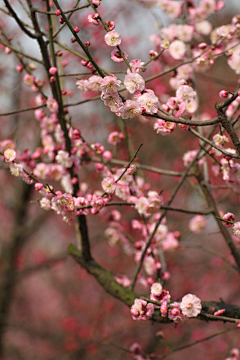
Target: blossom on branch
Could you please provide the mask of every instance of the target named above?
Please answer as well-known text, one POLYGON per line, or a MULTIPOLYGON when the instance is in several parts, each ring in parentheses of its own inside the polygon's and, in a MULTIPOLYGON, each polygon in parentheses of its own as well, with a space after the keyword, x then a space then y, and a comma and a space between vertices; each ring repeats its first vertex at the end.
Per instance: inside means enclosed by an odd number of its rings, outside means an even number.
POLYGON ((200 314, 202 308, 201 301, 198 297, 192 294, 186 294, 182 299, 180 306, 181 309, 183 314, 190 318, 192 317, 196 317, 199 313, 200 314))

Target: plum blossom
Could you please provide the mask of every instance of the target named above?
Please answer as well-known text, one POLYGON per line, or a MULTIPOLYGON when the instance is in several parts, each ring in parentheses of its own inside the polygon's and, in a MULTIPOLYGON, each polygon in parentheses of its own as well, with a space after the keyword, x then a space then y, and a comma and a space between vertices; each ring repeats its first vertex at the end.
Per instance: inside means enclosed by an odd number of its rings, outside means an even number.
POLYGON ((135 320, 145 320, 150 319, 152 315, 154 312, 154 305, 150 303, 147 303, 147 301, 140 299, 135 299, 134 303, 131 308, 131 310, 132 318, 135 320))
POLYGON ((101 82, 100 88, 103 92, 105 94, 111 94, 116 93, 119 89, 121 85, 121 81, 117 79, 117 77, 113 74, 110 75, 105 77, 104 77, 101 82))
POLYGON ((151 294, 155 296, 160 296, 162 292, 163 288, 161 284, 158 282, 153 284, 152 283, 151 290, 151 294))
POLYGON ((163 135, 171 135, 173 131, 176 126, 177 125, 173 122, 167 122, 159 118, 155 124, 154 122, 153 129, 156 130, 157 134, 160 133, 163 135))
POLYGON ((180 307, 184 316, 185 314, 188 318, 195 317, 199 314, 200 314, 202 308, 201 301, 198 297, 192 294, 186 294, 182 299, 181 304, 180 302, 180 307))
POLYGON ((120 35, 117 31, 113 30, 111 31, 110 31, 106 34, 104 38, 107 45, 112 46, 116 46, 121 44, 121 39, 120 35))
MULTIPOLYGON (((113 61, 118 63, 123 62, 125 61, 123 57, 121 55, 119 51, 120 50, 114 49, 111 53, 111 58, 113 61)), ((126 59, 128 58, 128 54, 124 52, 123 53, 123 54, 126 59)))
MULTIPOLYGON (((234 214, 233 214, 229 212, 225 214, 224 214, 222 218, 225 220, 232 221, 230 222, 235 222, 235 218, 234 214)), ((228 222, 222 221, 222 224, 226 227, 230 227, 234 224, 228 222)))
POLYGON ((15 150, 10 148, 9 148, 5 150, 4 153, 4 160, 7 162, 11 162, 15 160, 17 155, 15 150))
POLYGON ((80 91, 84 91, 85 92, 89 90, 88 87, 88 80, 84 80, 84 79, 82 80, 78 80, 76 83, 77 87, 80 91))
POLYGON ((97 92, 101 91, 101 88, 100 87, 102 83, 102 78, 100 76, 94 75, 92 76, 88 79, 88 83, 87 88, 92 91, 97 92))
POLYGON ((188 165, 194 158, 197 154, 197 150, 193 150, 186 152, 183 156, 183 160, 184 166, 188 166, 188 165))
POLYGON ((55 158, 55 160, 65 168, 70 168, 73 164, 73 162, 70 156, 69 157, 69 153, 63 150, 59 150, 55 158))
POLYGON ((13 176, 17 177, 22 175, 23 173, 23 166, 19 164, 14 163, 10 163, 9 168, 10 168, 10 172, 13 176))
POLYGON ((45 197, 43 197, 40 201, 40 207, 45 210, 47 211, 51 210, 51 204, 50 200, 45 197))
POLYGON ((49 171, 49 166, 47 164, 43 163, 38 163, 33 171, 33 175, 38 178, 42 180, 45 180, 47 178, 49 171))
POLYGON ((135 59, 133 60, 129 63, 130 67, 131 65, 132 73, 128 67, 127 71, 127 74, 135 73, 139 73, 142 68, 143 68, 144 62, 143 62, 139 59, 135 59))
POLYGON ((52 113, 58 113, 59 106, 58 105, 57 101, 54 99, 49 97, 47 100, 47 102, 46 102, 48 110, 52 113))
POLYGON ((130 348, 131 354, 135 360, 150 360, 150 358, 146 355, 144 353, 141 346, 137 343, 133 343, 130 348))
POLYGON ((196 216, 192 218, 189 222, 189 229, 194 233, 199 234, 203 232, 205 230, 206 226, 206 219, 201 215, 196 215, 196 216))
POLYGON ((233 232, 234 235, 240 238, 240 222, 236 222, 236 224, 235 222, 232 228, 233 232))
POLYGON ((142 113, 142 109, 141 104, 137 101, 131 100, 127 100, 124 104, 120 109, 120 116, 124 119, 134 118, 136 116, 141 114, 142 113))
POLYGON ((179 87, 176 92, 176 96, 177 100, 181 102, 188 103, 194 100, 197 94, 196 93, 193 89, 193 88, 187 85, 183 85, 179 87))
POLYGON ((183 59, 185 53, 187 49, 185 43, 183 41, 179 40, 174 40, 170 45, 168 50, 170 55, 176 60, 180 60, 183 59))
POLYGON ((101 185, 104 191, 108 194, 114 194, 114 193, 116 189, 117 185, 114 180, 114 179, 110 177, 107 177, 102 180, 101 185))
POLYGON ((108 106, 111 111, 115 113, 117 113, 119 110, 120 106, 124 105, 123 104, 122 100, 117 92, 109 94, 102 93, 101 98, 103 101, 105 106, 108 106))
POLYGON ((33 84, 34 86, 35 80, 34 76, 33 76, 29 74, 25 74, 23 78, 23 81, 26 86, 31 87, 33 84))
POLYGON ((136 91, 140 91, 144 90, 145 86, 145 82, 143 78, 140 74, 136 73, 130 73, 125 76, 124 85, 125 85, 127 90, 132 94, 136 92, 136 91))
POLYGON ((144 109, 146 113, 151 114, 157 113, 159 105, 160 105, 157 97, 152 93, 144 93, 144 94, 139 97, 138 96, 138 101, 144 109))
POLYGON ((189 318, 186 315, 182 314, 180 307, 180 303, 178 302, 174 302, 170 305, 174 308, 169 309, 168 314, 168 318, 172 320, 176 323, 178 323, 186 321, 189 318))
POLYGON ((183 6, 183 2, 182 1, 178 1, 168 0, 169 1, 163 0, 158 0, 157 3, 161 8, 169 14, 171 18, 175 19, 177 18, 181 15, 183 6))
POLYGON ((116 131, 111 132, 108 136, 108 139, 107 140, 109 144, 116 145, 121 142, 121 140, 124 136, 124 134, 123 133, 116 131))

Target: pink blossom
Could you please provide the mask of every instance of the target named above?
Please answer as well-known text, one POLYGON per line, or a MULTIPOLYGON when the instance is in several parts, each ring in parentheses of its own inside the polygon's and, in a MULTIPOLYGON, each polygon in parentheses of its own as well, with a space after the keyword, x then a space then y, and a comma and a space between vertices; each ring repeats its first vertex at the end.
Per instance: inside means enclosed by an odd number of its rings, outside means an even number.
POLYGON ((11 174, 16 177, 21 176, 23 173, 23 166, 19 164, 14 163, 10 163, 9 167, 10 171, 11 174))
POLYGON ((4 153, 4 160, 7 162, 11 162, 15 160, 17 155, 15 150, 10 148, 9 148, 5 150, 4 153))
POLYGON ((116 46, 121 44, 121 39, 120 35, 117 31, 113 30, 111 31, 110 31, 106 34, 104 38, 107 45, 112 46, 116 46))
POLYGON ((227 310, 225 309, 220 309, 216 311, 215 311, 213 315, 216 316, 221 316, 223 314, 225 314, 223 313, 227 310))
POLYGON ((116 186, 117 186, 113 178, 107 177, 102 180, 101 185, 104 191, 108 194, 114 194, 115 190, 116 190, 116 186))
POLYGON ((189 229, 194 233, 199 234, 203 232, 205 230, 206 226, 206 219, 201 215, 197 215, 189 221, 189 229))
POLYGON ((80 91, 84 91, 85 92, 89 90, 88 87, 88 80, 78 80, 76 83, 77 86, 80 91))
POLYGON ((193 150, 186 152, 183 156, 183 160, 184 166, 188 166, 189 163, 193 160, 197 153, 197 150, 193 150))
POLYGON ((195 27, 196 31, 200 33, 200 34, 205 36, 209 35, 212 30, 212 26, 210 22, 206 20, 203 21, 199 22, 197 22, 199 23, 195 24, 195 27))
POLYGON ((187 49, 186 46, 183 41, 179 40, 174 40, 170 45, 168 50, 170 55, 176 60, 180 60, 183 59, 185 53, 187 49))
MULTIPOLYGON (((120 50, 114 49, 111 53, 111 58, 113 61, 118 63, 123 62, 125 61, 123 57, 121 55, 119 51, 120 50)), ((128 54, 127 54, 124 52, 123 51, 124 57, 127 59, 128 58, 128 54)))
POLYGON ((119 138, 119 134, 121 134, 117 131, 115 131, 111 132, 108 136, 108 140, 107 140, 109 144, 116 145, 119 143, 120 143, 121 139, 119 138))
POLYGON ((140 215, 148 216, 151 214, 148 214, 147 209, 148 211, 149 202, 147 198, 143 196, 139 198, 136 203, 135 206, 136 209, 140 215))
POLYGON ((73 162, 69 155, 69 153, 63 150, 59 150, 55 158, 55 160, 65 168, 70 168, 73 164, 73 162))
POLYGON ((125 85, 127 90, 132 94, 137 91, 141 91, 144 90, 145 86, 145 82, 143 78, 140 74, 136 73, 130 73, 125 76, 124 85, 125 85))
POLYGON ((176 34, 178 39, 186 43, 186 42, 190 42, 192 39, 194 31, 194 26, 185 24, 181 25, 177 25, 176 30, 176 34))
POLYGON ((113 74, 110 75, 103 78, 101 83, 100 88, 103 92, 105 94, 112 94, 117 92, 121 86, 121 81, 117 79, 117 77, 113 74))
POLYGON ((208 16, 215 12, 216 6, 216 1, 214 0, 201 0, 200 6, 200 10, 201 8, 206 14, 208 16))
POLYGON ((47 164, 43 163, 38 163, 33 171, 33 175, 38 178, 42 180, 45 180, 47 178, 49 170, 49 166, 47 164))
POLYGON ((165 122, 164 120, 160 119, 159 118, 155 124, 154 122, 153 129, 156 130, 157 134, 160 133, 163 135, 171 135, 173 131, 176 126, 177 125, 173 122, 165 122))
POLYGON ((91 23, 97 26, 99 25, 100 21, 99 19, 95 19, 97 18, 93 15, 91 14, 90 13, 87 17, 89 23, 91 23))
POLYGON ((116 196, 124 201, 128 201, 127 200, 130 195, 130 190, 128 185, 121 181, 120 180, 117 184, 116 188, 115 193, 116 196))
POLYGON ((236 224, 235 222, 232 228, 233 232, 234 235, 240 238, 240 222, 236 222, 236 224))
POLYGON ((124 104, 120 109, 120 116, 124 119, 134 118, 136 116, 141 114, 142 112, 142 108, 140 103, 136 101, 132 100, 127 100, 124 104))
POLYGON ((194 100, 196 96, 196 92, 193 89, 193 88, 187 85, 183 85, 179 87, 176 92, 176 97, 178 101, 186 103, 190 102, 194 100))
POLYGON ((90 203, 90 204, 93 208, 99 212, 105 205, 107 200, 102 197, 100 197, 95 194, 93 194, 92 199, 90 203))
POLYGON ((50 164, 49 169, 49 177, 56 181, 62 180, 60 179, 63 177, 64 173, 65 170, 63 166, 59 164, 57 164, 53 163, 55 164, 50 164))
POLYGON ((179 17, 181 15, 183 6, 183 2, 181 1, 162 0, 158 0, 158 3, 161 8, 169 14, 171 18, 175 19, 179 17))
POLYGON ((177 302, 173 303, 172 302, 171 306, 176 306, 176 307, 169 309, 168 314, 168 318, 172 320, 176 323, 180 323, 185 321, 189 318, 187 316, 182 314, 180 308, 179 310, 180 304, 181 303, 175 303, 177 302))
POLYGON ((45 197, 43 197, 40 201, 40 207, 45 210, 47 211, 51 210, 51 204, 50 200, 45 197))
POLYGON ((201 301, 198 297, 192 294, 186 294, 182 299, 180 306, 181 309, 183 314, 190 318, 192 317, 196 317, 199 313, 200 314, 202 308, 201 301))
POLYGON ((46 102, 48 110, 52 113, 58 113, 59 106, 58 105, 57 101, 54 99, 49 97, 47 100, 47 102, 46 102))
POLYGON ((149 114, 153 114, 158 112, 158 108, 160 105, 158 99, 154 94, 150 93, 144 93, 144 94, 138 97, 138 101, 141 105, 145 112, 149 114))
POLYGON ((132 73, 128 67, 127 71, 127 74, 135 73, 139 73, 142 68, 143 68, 144 62, 143 62, 139 59, 135 59, 133 60, 129 63, 130 67, 131 65, 132 73))
POLYGON ((125 287, 127 287, 131 285, 131 279, 130 279, 125 275, 124 275, 120 277, 118 276, 116 276, 114 277, 117 282, 121 284, 125 287))
POLYGON ((147 303, 147 301, 140 299, 135 299, 134 303, 131 308, 131 313, 134 320, 145 320, 150 319, 152 315, 154 312, 154 305, 150 303, 147 303))
POLYGON ((162 317, 166 317, 168 312, 168 306, 166 301, 163 301, 160 307, 160 312, 162 317))
POLYGON ((144 266, 144 270, 146 271, 147 275, 152 276, 155 274, 156 270, 155 261, 153 257, 151 256, 145 256, 143 264, 144 266))
POLYGON ((34 112, 35 119, 38 121, 40 121, 44 118, 45 114, 44 110, 42 109, 36 109, 34 112))
POLYGON ((160 296, 162 292, 163 288, 161 284, 158 282, 153 284, 152 283, 151 290, 151 294, 155 296, 160 296))
POLYGON ((119 113, 118 112, 120 108, 123 104, 122 100, 117 92, 114 93, 114 92, 110 94, 106 94, 103 92, 101 96, 101 98, 103 101, 105 106, 108 106, 112 112, 117 113, 119 113))
POLYGON ((33 76, 29 74, 25 74, 23 78, 23 81, 26 86, 30 87, 34 84, 35 80, 34 76, 33 76))
POLYGON ((92 76, 88 79, 87 89, 92 91, 97 92, 101 91, 101 88, 100 87, 102 83, 102 78, 100 76, 94 75, 92 76))
MULTIPOLYGON (((229 212, 223 215, 225 216, 221 217, 225 220, 232 221, 230 222, 235 222, 235 218, 234 214, 233 214, 229 212)), ((222 224, 226 227, 230 227, 234 224, 228 222, 222 221, 222 224)))

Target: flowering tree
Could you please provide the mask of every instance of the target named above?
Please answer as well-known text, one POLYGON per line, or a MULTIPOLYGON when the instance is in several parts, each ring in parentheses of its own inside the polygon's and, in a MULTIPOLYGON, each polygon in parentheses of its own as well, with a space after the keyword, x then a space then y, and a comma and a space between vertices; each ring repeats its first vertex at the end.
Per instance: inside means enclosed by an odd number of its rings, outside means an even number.
MULTIPOLYGON (((228 348, 237 346, 234 333, 240 325, 240 306, 233 305, 239 291, 240 253, 239 248, 240 224, 237 206, 240 181, 238 121, 240 114, 240 92, 238 82, 240 70, 240 15, 234 15, 228 22, 218 23, 225 1, 203 0, 198 2, 165 0, 139 1, 111 5, 99 0, 88 0, 83 4, 60 1, 38 0, 14 1, 3 0, 4 5, 1 9, 2 89, 2 128, 0 150, 2 168, 0 181, 4 184, 0 206, 3 222, 1 235, 2 245, 0 315, 0 351, 2 358, 31 358, 40 354, 41 359, 60 358, 110 358, 119 346, 119 360, 124 350, 136 360, 179 358, 178 351, 202 343, 199 353, 193 352, 196 359, 210 352, 204 341, 225 333, 225 340, 218 348, 222 351, 221 358, 228 354, 228 348), (135 36, 122 35, 116 26, 125 5, 129 11, 124 17, 131 19, 136 11, 147 13, 160 11, 161 16, 168 17, 168 23, 151 36, 140 58, 135 36), (133 327, 137 330, 105 354, 99 344, 111 344, 111 332, 133 327), (121 310, 115 312, 109 294, 121 301, 121 310), (139 335, 143 331, 142 323, 155 324, 154 332, 149 326, 147 336, 139 335), (96 340, 90 341, 99 325, 103 330, 96 340), (20 91, 8 91, 9 78, 20 91), (29 342, 35 336, 43 342, 35 342, 33 350, 29 342), (100 324, 109 317, 112 324, 107 326, 100 324), (21 324, 26 317, 35 319, 27 324, 21 324), (35 322, 45 322, 44 332, 35 322), (68 315, 71 308, 76 310, 76 317, 68 315), (81 293, 75 292, 81 277, 81 293), (33 300, 34 292, 42 301, 33 300), (31 348, 31 353, 25 353, 26 346, 31 348), (60 266, 56 275, 53 266, 60 266), (59 298, 65 299, 63 307, 59 298), (68 245, 68 257, 64 250, 68 245), (205 327, 212 329, 211 335, 205 327), (97 322, 90 320, 90 314, 97 322)), ((239 353, 235 347, 231 352, 231 359, 238 359, 239 353)), ((217 359, 219 355, 214 344, 211 356, 217 359)))

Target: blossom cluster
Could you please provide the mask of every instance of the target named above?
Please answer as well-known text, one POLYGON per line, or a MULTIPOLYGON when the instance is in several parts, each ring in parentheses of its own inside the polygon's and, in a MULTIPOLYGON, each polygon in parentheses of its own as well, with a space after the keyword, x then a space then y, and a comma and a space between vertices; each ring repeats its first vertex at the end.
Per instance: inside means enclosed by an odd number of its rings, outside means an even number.
POLYGON ((146 320, 150 318, 153 314, 155 310, 159 309, 162 317, 168 316, 169 319, 177 323, 185 321, 189 318, 198 316, 200 313, 202 308, 201 304, 201 300, 196 296, 192 294, 188 294, 183 297, 181 302, 170 302, 171 297, 168 291, 163 289, 162 285, 159 283, 152 283, 151 289, 150 300, 153 302, 148 302, 142 299, 135 299, 134 303, 131 308, 131 312, 133 320, 146 320))

